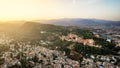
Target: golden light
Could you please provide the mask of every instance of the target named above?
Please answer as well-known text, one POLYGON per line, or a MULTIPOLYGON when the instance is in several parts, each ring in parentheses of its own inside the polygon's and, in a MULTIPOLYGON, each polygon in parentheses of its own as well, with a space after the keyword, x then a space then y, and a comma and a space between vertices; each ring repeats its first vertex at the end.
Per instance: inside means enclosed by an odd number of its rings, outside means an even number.
POLYGON ((33 19, 31 20, 35 19, 39 19, 50 18, 52 14, 52 16, 54 16, 53 13, 55 14, 55 12, 53 12, 54 8, 55 8, 54 5, 55 3, 51 1, 53 0, 0 0, 0 20, 29 20, 33 19))

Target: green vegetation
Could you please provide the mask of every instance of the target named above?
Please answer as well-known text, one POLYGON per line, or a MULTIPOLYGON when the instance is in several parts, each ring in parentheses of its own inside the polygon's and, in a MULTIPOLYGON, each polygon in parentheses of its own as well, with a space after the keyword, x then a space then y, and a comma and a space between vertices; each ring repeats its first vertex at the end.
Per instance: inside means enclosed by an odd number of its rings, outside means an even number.
POLYGON ((87 54, 94 54, 105 55, 116 54, 120 49, 120 48, 116 47, 115 48, 115 44, 111 42, 107 42, 105 39, 93 37, 95 36, 88 30, 79 28, 80 27, 71 27, 57 26, 48 24, 44 24, 36 23, 29 22, 24 24, 23 25, 23 26, 12 33, 12 36, 11 34, 9 35, 16 40, 14 42, 22 41, 24 42, 29 41, 33 42, 30 44, 37 44, 42 45, 38 43, 40 40, 52 42, 51 44, 48 44, 48 46, 44 46, 52 49, 56 49, 56 46, 58 50, 65 51, 67 56, 71 57, 70 54, 71 50, 67 48, 69 46, 73 44, 74 44, 74 48, 73 51, 75 51, 75 52, 80 54, 84 56, 87 54), (71 42, 65 41, 61 41, 59 37, 63 35, 65 35, 65 36, 69 34, 70 33, 71 33, 75 34, 80 37, 83 37, 85 39, 93 39, 95 41, 95 45, 98 45, 102 47, 100 48, 94 47, 86 45, 85 45, 78 43, 71 42), (41 31, 44 31, 44 33, 41 33, 41 31))
POLYGON ((91 39, 95 36, 92 34, 93 33, 88 30, 77 28, 75 29, 73 29, 72 32, 73 33, 77 35, 86 39, 91 39))

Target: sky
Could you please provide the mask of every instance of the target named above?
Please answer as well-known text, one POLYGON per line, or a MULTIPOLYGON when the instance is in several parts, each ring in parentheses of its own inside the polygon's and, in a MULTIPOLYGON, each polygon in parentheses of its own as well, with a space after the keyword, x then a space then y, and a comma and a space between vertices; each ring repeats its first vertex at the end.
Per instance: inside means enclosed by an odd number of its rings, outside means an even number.
POLYGON ((120 22, 120 0, 0 0, 0 20, 4 21, 9 20, 33 20, 46 19, 50 19, 67 18, 92 18, 108 20, 119 20, 120 22))

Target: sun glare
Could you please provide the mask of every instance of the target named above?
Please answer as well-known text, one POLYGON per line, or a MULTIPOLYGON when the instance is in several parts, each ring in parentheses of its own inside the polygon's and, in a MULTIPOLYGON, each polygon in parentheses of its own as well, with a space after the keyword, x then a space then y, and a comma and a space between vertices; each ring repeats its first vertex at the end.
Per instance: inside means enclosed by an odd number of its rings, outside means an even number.
POLYGON ((90 0, 92 1, 86 0, 0 0, 0 20, 4 21, 9 20, 29 20, 44 19, 48 19, 65 18, 92 18, 103 19, 101 18, 112 20, 117 20, 115 19, 119 20, 120 19, 119 14, 119 10, 120 10, 118 6, 119 6, 119 2, 115 2, 115 3, 111 1, 106 2, 102 0, 90 0))
POLYGON ((54 7, 52 5, 54 4, 48 0, 0 0, 0 20, 4 20, 2 21, 7 20, 27 20, 38 19, 42 19, 47 18, 45 19, 49 18, 50 13, 53 13, 49 10, 51 9, 48 10, 48 8, 50 8, 54 7))

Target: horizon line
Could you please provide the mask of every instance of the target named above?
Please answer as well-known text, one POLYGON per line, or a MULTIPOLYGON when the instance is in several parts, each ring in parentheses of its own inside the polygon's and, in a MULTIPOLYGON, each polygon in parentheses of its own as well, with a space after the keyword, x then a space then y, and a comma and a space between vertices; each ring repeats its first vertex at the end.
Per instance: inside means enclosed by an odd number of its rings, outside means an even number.
POLYGON ((92 18, 70 18, 64 17, 66 18, 53 18, 49 19, 51 18, 45 19, 27 19, 29 20, 25 19, 27 20, 23 19, 14 19, 4 20, 0 20, 0 22, 6 22, 19 21, 25 21, 23 22, 28 21, 40 21, 53 20, 66 19, 94 19, 99 20, 112 21, 120 21, 120 20, 116 20, 106 19, 92 18))

